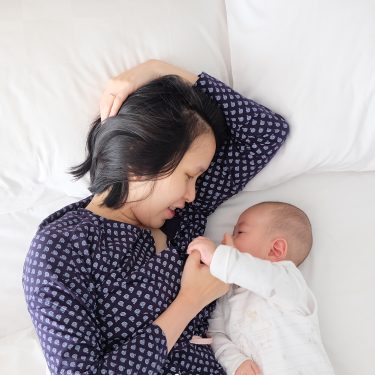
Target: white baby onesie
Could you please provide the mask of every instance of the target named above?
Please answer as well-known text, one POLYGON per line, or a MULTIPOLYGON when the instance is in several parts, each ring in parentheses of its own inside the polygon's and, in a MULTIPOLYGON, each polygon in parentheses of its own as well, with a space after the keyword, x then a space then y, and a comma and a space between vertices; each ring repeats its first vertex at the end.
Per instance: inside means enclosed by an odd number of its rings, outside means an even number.
POLYGON ((217 358, 228 374, 232 375, 244 360, 251 358, 260 366, 263 375, 332 375, 334 372, 321 340, 317 312, 316 300, 297 267, 290 261, 273 262, 256 258, 247 253, 243 253, 230 246, 220 245, 215 252, 210 267, 211 273, 226 283, 235 284, 227 294, 218 300, 216 309, 210 321, 209 334, 213 339, 213 349, 217 358))

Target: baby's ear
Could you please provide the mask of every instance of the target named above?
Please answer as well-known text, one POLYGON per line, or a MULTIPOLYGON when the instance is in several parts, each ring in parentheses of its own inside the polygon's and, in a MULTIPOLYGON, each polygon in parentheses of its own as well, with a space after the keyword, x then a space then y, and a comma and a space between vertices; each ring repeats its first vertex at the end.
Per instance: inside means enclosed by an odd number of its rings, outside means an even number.
POLYGON ((279 239, 274 240, 268 254, 270 260, 275 262, 278 261, 285 260, 287 255, 287 242, 286 240, 282 238, 277 238, 279 239))

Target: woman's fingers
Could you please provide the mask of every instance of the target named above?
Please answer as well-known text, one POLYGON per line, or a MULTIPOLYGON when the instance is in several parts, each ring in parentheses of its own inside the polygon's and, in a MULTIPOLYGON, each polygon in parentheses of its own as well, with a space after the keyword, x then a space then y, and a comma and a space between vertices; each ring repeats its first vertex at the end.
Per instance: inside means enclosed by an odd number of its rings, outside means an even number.
POLYGON ((191 250, 189 254, 189 256, 186 261, 186 265, 187 264, 191 265, 190 264, 195 267, 201 266, 200 265, 200 252, 196 250, 191 250))
POLYGON ((114 96, 111 94, 103 94, 102 98, 100 100, 100 111, 101 121, 103 121, 107 118, 109 117, 112 107, 114 100, 114 96))
POLYGON ((122 104, 124 103, 126 96, 122 94, 118 94, 110 93, 103 95, 103 96, 100 102, 100 109, 101 121, 104 121, 106 118, 111 117, 117 115, 120 109, 122 104))
POLYGON ((124 102, 126 97, 124 96, 126 95, 116 94, 118 95, 111 94, 113 95, 113 99, 112 106, 110 110, 109 117, 111 117, 117 115, 121 107, 121 106, 124 102))
POLYGON ((101 121, 104 121, 106 118, 111 117, 117 115, 121 107, 125 100, 128 95, 126 95, 123 93, 110 93, 108 94, 103 94, 103 95, 100 101, 100 109, 101 121))
POLYGON ((128 70, 109 80, 106 86, 100 102, 100 108, 101 120, 104 121, 107 117, 116 116, 126 98, 140 87, 157 77, 156 72, 160 63, 150 60, 141 64, 140 64, 133 68, 128 70))
POLYGON ((134 91, 133 86, 130 82, 128 82, 126 77, 119 78, 121 77, 111 79, 108 83, 100 100, 100 109, 101 121, 103 121, 107 118, 117 115, 122 105, 128 96, 134 91))

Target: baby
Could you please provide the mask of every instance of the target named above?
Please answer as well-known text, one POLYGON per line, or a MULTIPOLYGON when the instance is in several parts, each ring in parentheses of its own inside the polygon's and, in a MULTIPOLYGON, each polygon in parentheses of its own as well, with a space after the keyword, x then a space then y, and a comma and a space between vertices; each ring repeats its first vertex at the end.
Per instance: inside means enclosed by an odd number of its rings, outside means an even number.
POLYGON ((258 374, 259 366, 263 375, 292 375, 302 374, 321 375, 334 373, 320 336, 316 300, 297 267, 308 255, 312 245, 312 233, 309 219, 303 211, 290 204, 279 202, 263 202, 250 207, 241 214, 234 228, 232 236, 226 234, 221 245, 217 246, 207 237, 198 237, 189 244, 188 254, 195 250, 200 252, 202 262, 208 265, 212 274, 226 283, 234 284, 229 292, 218 301, 209 326, 209 334, 213 339, 212 347, 218 360, 229 375, 258 374))

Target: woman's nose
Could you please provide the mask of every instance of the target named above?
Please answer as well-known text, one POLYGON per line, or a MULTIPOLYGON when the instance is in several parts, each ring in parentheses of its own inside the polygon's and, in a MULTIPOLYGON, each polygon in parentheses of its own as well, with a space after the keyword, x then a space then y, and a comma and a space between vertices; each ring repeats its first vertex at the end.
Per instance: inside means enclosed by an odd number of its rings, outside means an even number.
POLYGON ((195 183, 191 183, 193 184, 188 184, 187 191, 186 189, 185 197, 184 197, 186 202, 193 202, 195 200, 196 192, 195 183))

